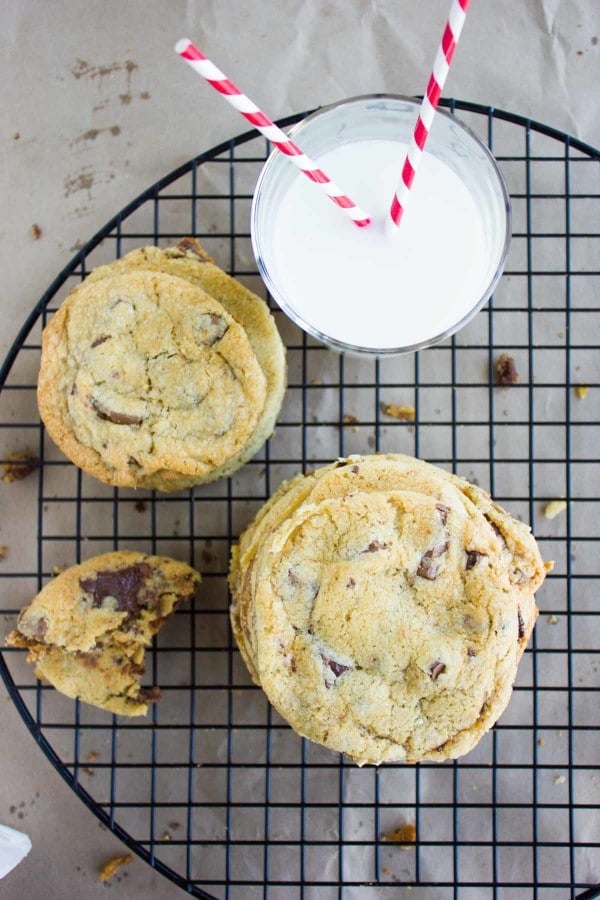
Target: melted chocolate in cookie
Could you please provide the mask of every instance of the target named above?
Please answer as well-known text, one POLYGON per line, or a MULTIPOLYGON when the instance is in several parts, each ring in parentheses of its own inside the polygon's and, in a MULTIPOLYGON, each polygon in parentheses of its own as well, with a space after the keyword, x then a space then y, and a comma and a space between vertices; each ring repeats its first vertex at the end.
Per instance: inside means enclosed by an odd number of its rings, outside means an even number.
POLYGON ((131 566, 116 570, 99 572, 95 578, 80 579, 80 587, 85 591, 93 595, 93 606, 97 608, 101 606, 105 598, 112 597, 117 601, 117 610, 136 614, 143 606, 147 605, 149 598, 147 593, 142 591, 152 573, 150 566, 145 563, 138 563, 131 566))

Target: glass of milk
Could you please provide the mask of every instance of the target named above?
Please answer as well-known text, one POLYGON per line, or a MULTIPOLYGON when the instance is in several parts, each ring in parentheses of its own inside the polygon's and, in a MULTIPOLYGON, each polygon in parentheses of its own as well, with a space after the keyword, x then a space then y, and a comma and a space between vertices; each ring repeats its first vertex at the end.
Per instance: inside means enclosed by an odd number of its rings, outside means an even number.
POLYGON ((252 245, 260 273, 277 304, 303 330, 331 348, 342 352, 383 356, 418 350, 443 340, 463 327, 487 301, 500 277, 508 251, 511 229, 510 201, 505 182, 490 151, 469 128, 445 112, 438 110, 399 230, 394 234, 386 233, 385 224, 420 104, 403 96, 371 95, 349 99, 320 109, 293 128, 289 134, 372 219, 370 226, 359 228, 277 150, 271 154, 261 172, 254 195, 251 214, 252 245))

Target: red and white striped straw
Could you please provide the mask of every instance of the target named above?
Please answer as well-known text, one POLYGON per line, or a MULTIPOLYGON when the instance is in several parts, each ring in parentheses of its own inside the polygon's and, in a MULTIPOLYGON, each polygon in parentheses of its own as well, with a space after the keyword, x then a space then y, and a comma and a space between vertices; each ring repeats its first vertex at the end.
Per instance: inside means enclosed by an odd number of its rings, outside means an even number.
POLYGON ((389 232, 395 232, 400 224, 411 189, 423 152, 449 69, 465 20, 470 0, 452 0, 452 5, 435 60, 433 68, 421 106, 406 158, 402 167, 400 180, 390 208, 390 216, 387 221, 389 232))
POLYGON ((245 95, 188 39, 180 39, 175 46, 175 51, 260 132, 295 164, 310 180, 319 185, 334 203, 343 210, 359 228, 370 224, 371 218, 351 200, 312 160, 245 95))

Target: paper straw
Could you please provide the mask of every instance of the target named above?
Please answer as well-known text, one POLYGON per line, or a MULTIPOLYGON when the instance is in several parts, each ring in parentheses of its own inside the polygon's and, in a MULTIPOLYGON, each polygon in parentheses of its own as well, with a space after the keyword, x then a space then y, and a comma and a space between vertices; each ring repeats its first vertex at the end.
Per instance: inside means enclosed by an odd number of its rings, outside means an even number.
POLYGON ((452 5, 435 60, 433 68, 421 106, 406 158, 402 167, 400 180, 391 204, 389 216, 386 223, 387 229, 390 233, 395 233, 401 221, 410 192, 423 152, 449 69, 465 20, 470 0, 452 0, 452 5))
POLYGON ((245 95, 188 39, 180 39, 175 46, 175 51, 261 133, 284 154, 312 181, 317 184, 337 206, 343 210, 359 228, 370 224, 371 218, 351 200, 312 160, 245 95))

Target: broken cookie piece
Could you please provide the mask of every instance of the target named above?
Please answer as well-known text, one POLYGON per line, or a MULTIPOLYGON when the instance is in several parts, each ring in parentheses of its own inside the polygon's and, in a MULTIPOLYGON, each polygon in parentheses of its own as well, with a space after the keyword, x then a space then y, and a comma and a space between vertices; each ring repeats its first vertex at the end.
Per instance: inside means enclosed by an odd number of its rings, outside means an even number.
POLYGON ((382 404, 382 410, 387 415, 398 420, 411 422, 415 421, 416 415, 414 406, 410 405, 398 405, 391 403, 382 404))
POLYGON ((503 353, 495 359, 494 366, 494 371, 496 384, 503 386, 510 386, 519 383, 520 377, 517 371, 515 361, 509 354, 503 353))
POLYGON ((105 882, 114 876, 121 866, 132 863, 134 858, 131 853, 127 853, 127 854, 109 859, 104 863, 99 872, 99 878, 101 882, 105 882))
POLYGON ((194 596, 200 582, 200 575, 184 563, 131 551, 117 551, 93 558, 82 564, 70 567, 49 582, 20 614, 16 628, 6 638, 7 645, 28 649, 28 662, 36 663, 35 674, 69 697, 75 698, 117 714, 133 716, 146 714, 149 703, 159 700, 160 692, 156 686, 140 686, 145 670, 145 649, 179 605, 194 596))
POLYGON ((18 453, 14 452, 7 455, 3 464, 1 480, 6 483, 10 483, 23 480, 37 468, 39 464, 39 458, 33 454, 27 453, 18 453))

